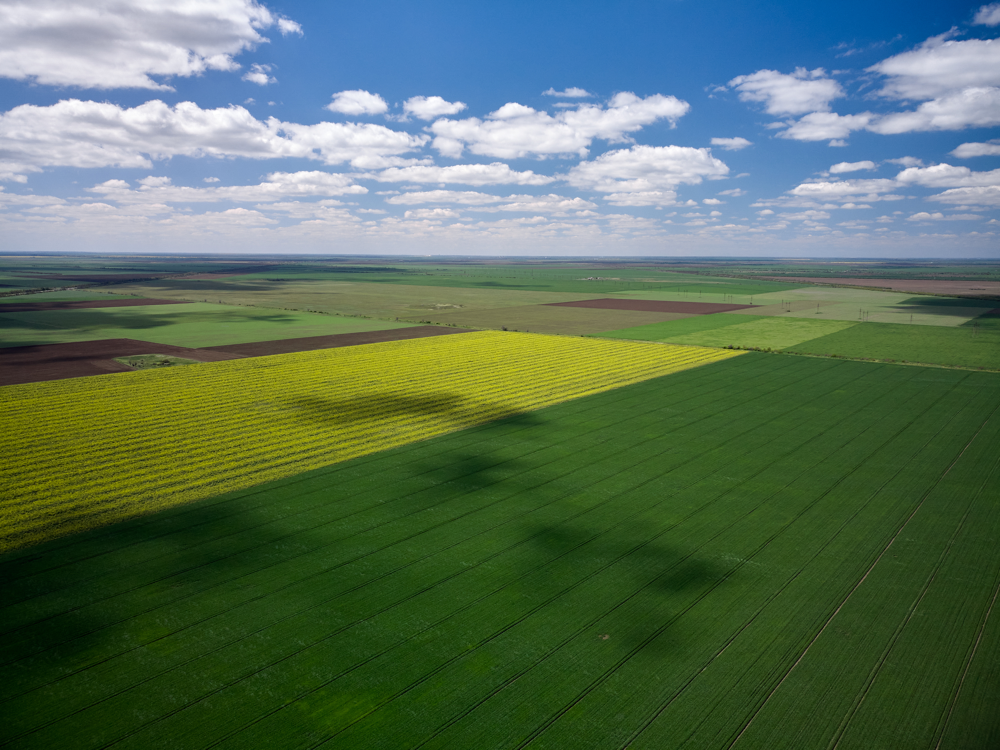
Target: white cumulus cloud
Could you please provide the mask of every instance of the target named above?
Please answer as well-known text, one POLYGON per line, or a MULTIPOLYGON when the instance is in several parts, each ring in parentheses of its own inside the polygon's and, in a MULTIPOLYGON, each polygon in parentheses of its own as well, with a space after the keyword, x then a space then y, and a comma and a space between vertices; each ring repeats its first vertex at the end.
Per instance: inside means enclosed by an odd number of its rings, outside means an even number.
POLYGON ((973 23, 979 25, 995 26, 1000 25, 1000 3, 994 2, 980 7, 973 19, 973 23))
POLYGON ((929 198, 930 200, 957 205, 976 205, 989 207, 1000 208, 1000 186, 996 185, 979 187, 967 187, 950 189, 929 198))
POLYGON ((416 117, 423 120, 430 120, 444 116, 453 115, 466 109, 467 105, 462 102, 449 102, 439 96, 415 96, 406 100, 403 105, 404 115, 416 117))
POLYGON ((742 101, 763 102, 768 113, 774 115, 797 115, 812 112, 827 111, 832 100, 843 96, 844 92, 838 82, 826 76, 826 72, 821 68, 810 71, 800 67, 790 74, 784 74, 774 70, 763 69, 749 75, 739 76, 731 80, 728 86, 737 90, 742 101))
POLYGON ((863 180, 823 181, 804 183, 787 192, 795 196, 820 200, 854 200, 860 195, 865 195, 867 200, 876 200, 872 196, 882 193, 890 192, 898 187, 897 181, 890 179, 869 179, 863 180))
POLYGON ((543 95, 564 98, 586 98, 594 96, 584 89, 577 87, 569 87, 562 91, 558 91, 551 87, 543 93, 543 95))
POLYGON ((717 146, 729 151, 740 150, 749 146, 752 145, 751 141, 741 137, 726 138, 714 137, 711 140, 711 146, 717 146))
POLYGON ((363 186, 353 185, 350 175, 313 171, 268 174, 265 182, 256 185, 197 188, 172 185, 170 178, 156 177, 139 180, 140 188, 133 190, 126 181, 115 179, 107 181, 87 190, 124 204, 131 203, 199 203, 225 201, 242 202, 264 202, 275 201, 290 197, 313 196, 336 196, 348 194, 363 194, 369 192, 363 186))
POLYGON ((869 128, 875 132, 887 135, 918 131, 957 130, 969 127, 988 127, 1000 124, 1000 87, 980 87, 965 89, 921 104, 916 110, 891 114, 874 121, 869 128))
POLYGON ((365 90, 347 90, 333 94, 331 103, 327 105, 326 109, 337 113, 355 116, 360 115, 373 115, 382 114, 388 111, 388 105, 380 95, 371 93, 365 90))
POLYGON ((312 125, 285 123, 273 118, 260 122, 243 107, 235 106, 206 110, 191 102, 182 102, 172 107, 157 99, 129 109, 105 102, 64 100, 50 106, 22 105, 0 115, 0 173, 26 174, 49 166, 151 168, 153 160, 162 160, 181 155, 193 157, 239 157, 257 159, 296 157, 317 160, 330 164, 349 162, 364 168, 385 157, 417 150, 428 138, 400 132, 379 125, 323 122, 312 125))
POLYGON ((298 24, 273 13, 255 0, 203 0, 177 3, 170 0, 144 0, 135 3, 118 0, 3 0, 0 4, 0 76, 50 85, 106 89, 117 88, 172 89, 168 84, 150 77, 196 76, 208 70, 235 71, 240 67, 232 57, 267 40, 259 31, 276 26, 281 34, 302 33, 298 24))
POLYGON ((474 154, 502 158, 517 158, 532 156, 586 154, 592 141, 597 138, 613 142, 625 140, 625 135, 660 120, 674 122, 689 110, 689 104, 671 96, 656 95, 640 98, 633 93, 623 92, 612 98, 607 107, 585 104, 576 109, 561 112, 554 116, 517 103, 509 103, 492 113, 484 120, 473 118, 458 120, 440 119, 429 127, 435 136, 433 145, 442 155, 458 159, 466 148, 474 154))
POLYGON ((1000 155, 1000 139, 994 139, 988 142, 977 142, 964 143, 957 147, 950 153, 957 158, 969 158, 981 156, 996 156, 1000 155))
POLYGON ((724 162, 712 156, 709 149, 674 146, 659 147, 639 145, 630 148, 607 152, 593 160, 582 162, 570 170, 566 176, 567 182, 577 188, 618 193, 630 193, 647 192, 665 188, 671 190, 681 184, 698 184, 705 178, 720 178, 728 175, 729 169, 724 162))
POLYGON ((842 162, 832 165, 829 169, 829 173, 836 174, 845 173, 863 170, 871 170, 876 168, 875 163, 869 160, 855 162, 842 162))
POLYGON ((418 205, 430 203, 440 203, 466 205, 474 206, 485 205, 501 202, 505 199, 495 195, 472 191, 452 191, 443 189, 431 191, 415 191, 393 196, 386 199, 387 203, 394 205, 418 205))
POLYGON ((269 75, 271 69, 270 65, 254 63, 247 73, 241 79, 263 86, 272 83, 276 83, 277 79, 269 75))
POLYGON ((928 39, 915 49, 890 57, 872 66, 868 70, 888 77, 880 92, 884 96, 897 99, 926 100, 948 95, 959 89, 1000 85, 1000 43, 996 40, 971 40, 957 41, 947 39, 949 33, 928 39))
MULTIPOLYGON (((782 138, 804 141, 816 141, 825 140, 838 141, 847 137, 852 131, 864 129, 874 117, 869 113, 863 113, 855 115, 841 115, 831 112, 813 112, 802 117, 777 135, 782 138)), ((844 145, 841 143, 831 143, 831 145, 844 145)))
POLYGON ((896 180, 902 184, 910 184, 936 188, 972 187, 1000 185, 1000 169, 984 172, 974 172, 967 167, 944 164, 940 164, 924 168, 914 167, 906 169, 897 175, 896 180))
POLYGON ((400 168, 390 168, 371 176, 381 182, 454 183, 473 185, 508 184, 529 185, 541 185, 553 182, 555 178, 537 174, 530 170, 519 172, 511 169, 507 164, 499 162, 488 164, 472 164, 441 167, 437 166, 412 166, 400 168))
POLYGON ((975 220, 980 221, 984 218, 977 214, 950 214, 946 215, 939 212, 919 212, 907 218, 907 221, 964 221, 975 220))

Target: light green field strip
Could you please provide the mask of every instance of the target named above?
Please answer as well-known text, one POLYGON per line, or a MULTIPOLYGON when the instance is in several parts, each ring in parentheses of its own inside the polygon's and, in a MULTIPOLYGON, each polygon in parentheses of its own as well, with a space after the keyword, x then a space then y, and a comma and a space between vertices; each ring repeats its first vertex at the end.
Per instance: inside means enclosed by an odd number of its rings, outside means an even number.
POLYGON ((123 338, 194 348, 333 334, 383 330, 406 327, 410 324, 282 310, 272 310, 200 303, 12 313, 0 314, 0 340, 3 346, 19 346, 123 338))
POLYGON ((855 323, 843 321, 825 321, 788 317, 784 318, 774 317, 738 315, 734 313, 721 313, 694 317, 596 334, 603 337, 659 341, 687 345, 718 347, 736 346, 746 348, 783 349, 848 328, 855 323))
POLYGON ((750 322, 671 338, 669 342, 687 345, 711 346, 716 347, 735 346, 743 348, 760 348, 783 349, 848 328, 857 324, 850 322, 833 320, 821 321, 797 318, 761 318, 750 322))
POLYGON ((132 299, 131 296, 85 291, 73 291, 61 290, 56 291, 0 297, 0 305, 7 304, 27 304, 43 302, 68 301, 90 301, 111 300, 132 299))
POLYGON ((753 310, 739 311, 733 314, 776 315, 783 317, 799 317, 811 319, 878 322, 883 323, 946 326, 959 326, 1000 305, 997 301, 939 297, 846 288, 806 287, 789 291, 757 295, 753 304, 762 306, 753 310))

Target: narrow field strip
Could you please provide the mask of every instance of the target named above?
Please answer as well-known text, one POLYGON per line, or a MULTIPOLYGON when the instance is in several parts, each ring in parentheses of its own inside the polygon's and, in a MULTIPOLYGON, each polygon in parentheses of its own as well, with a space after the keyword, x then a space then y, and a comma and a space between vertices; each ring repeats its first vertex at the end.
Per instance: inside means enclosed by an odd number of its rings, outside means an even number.
POLYGON ((2 388, 0 396, 9 428, 0 436, 0 450, 16 459, 4 465, 0 550, 35 543, 53 536, 279 478, 493 420, 734 356, 736 352, 485 331, 476 333, 231 361, 175 370, 138 372, 2 388))

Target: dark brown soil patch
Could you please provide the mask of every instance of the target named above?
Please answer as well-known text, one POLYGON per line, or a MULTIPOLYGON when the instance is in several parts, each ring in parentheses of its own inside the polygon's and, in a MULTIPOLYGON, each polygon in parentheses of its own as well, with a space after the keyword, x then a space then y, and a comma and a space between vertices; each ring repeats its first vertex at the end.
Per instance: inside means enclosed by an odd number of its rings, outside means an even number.
POLYGON ((209 351, 235 354, 248 357, 264 356, 384 342, 470 332, 466 329, 436 326, 417 326, 415 327, 376 331, 328 335, 210 347, 194 351, 209 351))
POLYGON ((0 313, 21 312, 30 312, 54 310, 105 308, 178 304, 191 304, 185 300, 172 300, 135 298, 133 299, 119 299, 76 301, 62 301, 27 303, 0 303, 0 313))
POLYGON ((551 306, 575 307, 650 312, 675 313, 694 315, 727 312, 752 308, 754 306, 720 303, 686 302, 653 300, 604 298, 598 299, 557 303, 547 303, 551 306))
POLYGON ((192 349, 129 339, 110 339, 92 341, 4 348, 0 348, 0 385, 10 385, 127 371, 133 369, 113 360, 118 357, 154 353, 168 355, 205 362, 238 359, 239 354, 192 349))
POLYGON ((128 272, 113 274, 72 274, 50 273, 16 273, 10 275, 22 278, 45 280, 90 282, 106 282, 135 281, 159 278, 167 274, 160 272, 154 273, 128 272))

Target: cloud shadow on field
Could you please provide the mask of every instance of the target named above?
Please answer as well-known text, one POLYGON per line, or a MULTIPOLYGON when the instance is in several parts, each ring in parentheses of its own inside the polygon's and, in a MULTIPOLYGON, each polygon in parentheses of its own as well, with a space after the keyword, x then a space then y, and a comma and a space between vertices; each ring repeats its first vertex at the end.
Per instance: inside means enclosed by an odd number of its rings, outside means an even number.
MULTIPOLYGON (((168 637, 180 624, 169 613, 203 591, 225 591, 225 582, 259 570, 262 550, 267 551, 281 533, 281 524, 263 525, 271 519, 241 498, 234 503, 202 503, 120 521, 114 516, 93 516, 94 522, 110 524, 0 555, 0 576, 6 583, 0 590, 0 621, 5 622, 3 660, 8 664, 0 669, 5 695, 99 662, 107 656, 147 644, 155 650, 176 648, 168 637), (123 613, 136 613, 125 634, 114 622, 123 613)), ((0 731, 0 743, 7 733, 0 731)))
POLYGON ((630 649, 641 645, 643 657, 661 657, 664 649, 674 648, 692 626, 684 619, 672 622, 704 592, 723 582, 729 571, 690 552, 686 552, 660 539, 638 546, 652 534, 649 525, 630 524, 627 530, 612 531, 588 542, 603 529, 574 523, 540 526, 533 531, 532 544, 547 554, 568 554, 568 561, 579 560, 579 565, 588 569, 610 562, 609 566, 596 575, 595 581, 604 581, 597 589, 605 595, 594 601, 591 616, 599 618, 592 626, 630 649))

